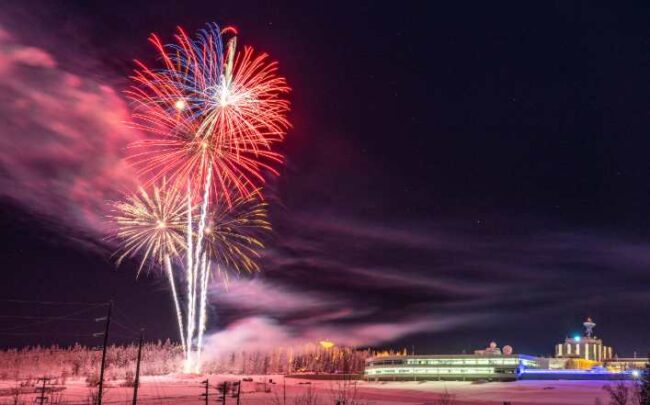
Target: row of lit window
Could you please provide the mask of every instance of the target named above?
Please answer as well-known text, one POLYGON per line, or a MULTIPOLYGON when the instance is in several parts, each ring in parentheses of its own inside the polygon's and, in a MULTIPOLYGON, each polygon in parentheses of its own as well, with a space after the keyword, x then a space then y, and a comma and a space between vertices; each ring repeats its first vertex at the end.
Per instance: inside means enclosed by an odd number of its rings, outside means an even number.
POLYGON ((402 360, 377 360, 379 361, 374 361, 369 364, 373 365, 399 365, 404 364, 404 361, 402 360))
POLYGON ((473 368, 409 368, 387 369, 372 369, 366 370, 366 374, 370 375, 387 374, 460 374, 495 374, 494 368, 484 367, 475 367, 473 368))
MULTIPOLYGON (((419 365, 519 365, 520 360, 516 358, 503 358, 501 359, 446 359, 424 360, 408 360, 406 364, 419 365)), ((535 365, 535 362, 530 360, 521 360, 526 365, 535 365)))
MULTIPOLYGON (((582 355, 587 359, 593 359, 598 360, 604 357, 612 357, 612 348, 598 344, 593 344, 585 343, 582 350, 582 355)), ((564 344, 558 344, 556 347, 556 353, 558 356, 562 356, 564 347, 566 347, 566 354, 570 355, 574 354, 580 356, 581 354, 581 344, 577 343, 574 345, 568 343, 564 344)), ((577 342, 580 340, 575 340, 577 342)))

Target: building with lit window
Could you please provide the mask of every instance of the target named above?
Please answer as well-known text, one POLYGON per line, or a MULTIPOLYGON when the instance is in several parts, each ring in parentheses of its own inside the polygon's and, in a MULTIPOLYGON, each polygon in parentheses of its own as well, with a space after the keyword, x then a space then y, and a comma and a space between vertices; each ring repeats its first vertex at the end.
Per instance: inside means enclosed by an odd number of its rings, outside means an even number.
POLYGON ((487 348, 474 351, 475 354, 378 356, 366 360, 364 378, 369 381, 425 380, 496 381, 533 380, 633 380, 639 378, 641 371, 645 366, 646 359, 616 357, 611 347, 604 345, 602 340, 593 335, 593 328, 597 325, 588 317, 583 324, 585 328, 584 336, 577 336, 567 339, 555 347, 555 357, 537 357, 521 354, 513 354, 513 348, 507 345, 500 349, 493 341, 487 348))
POLYGON ((615 357, 604 361, 604 367, 609 370, 614 371, 623 372, 633 370, 642 370, 647 367, 648 362, 648 358, 621 358, 615 357))
POLYGON ((600 363, 613 358, 613 348, 604 345, 602 340, 593 335, 593 329, 596 325, 589 317, 583 324, 585 328, 585 332, 584 336, 567 337, 563 343, 560 343, 555 346, 555 358, 564 359, 583 359, 589 362, 596 362, 600 363))
POLYGON ((473 355, 430 355, 392 356, 371 358, 366 361, 364 376, 368 381, 397 380, 461 380, 510 381, 518 379, 519 374, 526 368, 538 368, 538 360, 532 356, 513 354, 475 354, 473 355))

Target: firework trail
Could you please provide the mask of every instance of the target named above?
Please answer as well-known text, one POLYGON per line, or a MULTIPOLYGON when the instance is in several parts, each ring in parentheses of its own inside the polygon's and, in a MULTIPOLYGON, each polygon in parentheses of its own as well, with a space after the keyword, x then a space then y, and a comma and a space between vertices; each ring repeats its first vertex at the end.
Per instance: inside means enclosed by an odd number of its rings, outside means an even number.
POLYGON ((201 266, 201 292, 198 324, 197 341, 194 364, 195 371, 200 371, 201 365, 201 354, 203 346, 203 339, 207 318, 207 299, 208 277, 208 261, 204 252, 202 259, 201 266))
MULTIPOLYGON (((190 269, 192 282, 191 289, 188 293, 191 297, 191 307, 187 309, 191 312, 191 316, 188 316, 188 335, 189 343, 187 347, 186 364, 186 372, 190 369, 199 367, 198 361, 192 361, 192 353, 196 351, 193 347, 193 338, 195 330, 197 326, 196 313, 196 306, 197 284, 199 285, 200 297, 199 319, 205 319, 205 301, 207 297, 204 290, 204 278, 207 278, 206 261, 203 244, 209 199, 211 173, 210 171, 206 177, 198 226, 196 247, 193 252, 189 250, 188 255, 194 255, 194 261, 193 265, 190 269)), ((197 347, 200 347, 202 343, 202 332, 199 328, 197 347)))
POLYGON ((172 293, 174 303, 181 342, 183 349, 185 349, 187 344, 185 338, 183 328, 183 319, 180 305, 178 295, 175 284, 175 279, 171 262, 169 255, 165 255, 164 259, 164 263, 168 279, 172 293))
MULTIPOLYGON (((198 325, 199 329, 197 336, 196 365, 200 368, 202 351, 203 336, 205 331, 207 318, 205 305, 207 301, 208 279, 210 273, 208 267, 210 262, 216 263, 217 272, 227 271, 242 272, 254 272, 259 270, 257 261, 260 257, 260 250, 264 248, 262 237, 271 230, 271 225, 268 219, 266 203, 259 201, 255 196, 247 198, 240 197, 230 203, 223 198, 214 201, 212 214, 205 229, 206 250, 202 259, 203 264, 202 283, 201 310, 198 325)), ((260 191, 256 190, 255 195, 260 191)))
POLYGON ((185 214, 191 216, 192 209, 191 205, 186 206, 183 196, 174 189, 164 189, 154 186, 151 195, 141 188, 138 193, 131 196, 124 202, 114 203, 115 214, 111 217, 118 227, 115 237, 122 241, 121 252, 117 260, 118 265, 125 258, 140 255, 141 259, 138 274, 142 271, 145 264, 151 260, 164 267, 170 286, 176 311, 180 337, 184 348, 186 344, 182 322, 182 314, 176 289, 171 260, 172 257, 179 257, 181 253, 186 247, 183 232, 185 228, 185 214))
MULTIPOLYGON (((175 239, 175 249, 159 262, 166 269, 174 297, 186 359, 185 371, 199 371, 203 339, 207 321, 207 289, 212 270, 259 271, 255 260, 262 245, 254 232, 269 229, 260 187, 265 181, 264 173, 278 174, 273 167, 283 161, 282 156, 273 150, 274 145, 281 142, 290 126, 288 119, 289 103, 285 96, 290 90, 285 79, 277 75, 277 63, 269 60, 266 54, 257 54, 249 47, 237 50, 236 30, 229 28, 221 31, 216 24, 210 24, 192 40, 180 27, 175 37, 176 43, 164 45, 157 36, 151 35, 150 41, 160 54, 163 68, 153 69, 139 62, 133 78, 135 85, 126 92, 134 103, 133 126, 149 135, 148 139, 131 144, 133 152, 129 159, 138 169, 147 187, 168 178, 170 188, 187 192, 174 200, 183 207, 175 239), (174 283, 172 259, 184 256, 187 291, 185 321, 182 316, 174 283), (230 36, 224 48, 224 35, 230 36)), ((128 254, 143 253, 145 258, 156 250, 152 238, 138 234, 141 240, 134 251, 133 244, 123 237, 128 254)))

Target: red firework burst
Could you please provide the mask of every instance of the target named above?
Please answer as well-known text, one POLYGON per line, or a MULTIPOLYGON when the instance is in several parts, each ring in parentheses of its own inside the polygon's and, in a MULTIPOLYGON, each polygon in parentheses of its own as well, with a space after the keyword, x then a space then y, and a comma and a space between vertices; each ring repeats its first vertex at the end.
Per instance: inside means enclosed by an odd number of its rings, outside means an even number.
POLYGON ((135 103, 134 126, 150 135, 149 139, 132 144, 135 152, 131 159, 150 183, 164 177, 183 188, 189 181, 195 193, 201 193, 208 178, 214 195, 224 194, 227 201, 240 196, 246 198, 257 192, 264 180, 263 172, 277 173, 274 166, 282 161, 282 156, 273 150, 275 144, 282 141, 290 124, 286 116, 291 106, 285 96, 290 90, 285 79, 277 74, 277 63, 269 60, 267 54, 256 54, 249 46, 237 52, 235 36, 229 40, 224 56, 221 33, 215 25, 199 33, 196 40, 190 39, 181 28, 175 37, 177 45, 164 45, 155 34, 150 40, 160 53, 164 67, 158 70, 149 68, 140 62, 133 78, 136 83, 127 93, 135 103))

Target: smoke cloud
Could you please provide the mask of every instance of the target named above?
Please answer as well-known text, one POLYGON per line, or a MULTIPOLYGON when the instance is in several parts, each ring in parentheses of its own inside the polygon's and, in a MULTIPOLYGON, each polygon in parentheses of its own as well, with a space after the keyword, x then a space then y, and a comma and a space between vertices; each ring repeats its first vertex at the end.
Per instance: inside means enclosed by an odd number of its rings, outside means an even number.
POLYGON ((111 87, 60 68, 52 55, 41 49, 22 45, 0 26, 0 196, 10 199, 37 214, 45 216, 57 223, 78 232, 101 236, 105 231, 104 217, 107 211, 108 201, 116 198, 133 187, 136 176, 123 160, 126 145, 140 136, 123 125, 128 116, 126 104, 111 87))

